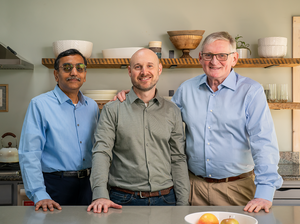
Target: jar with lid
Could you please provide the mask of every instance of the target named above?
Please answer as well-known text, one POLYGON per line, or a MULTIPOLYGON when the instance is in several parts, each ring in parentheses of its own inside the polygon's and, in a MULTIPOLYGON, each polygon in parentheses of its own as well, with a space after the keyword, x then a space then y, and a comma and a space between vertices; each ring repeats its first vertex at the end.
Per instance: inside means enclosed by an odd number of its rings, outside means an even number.
POLYGON ((160 41, 150 41, 149 44, 149 49, 153 51, 158 57, 159 58, 161 58, 161 50, 162 42, 160 41))

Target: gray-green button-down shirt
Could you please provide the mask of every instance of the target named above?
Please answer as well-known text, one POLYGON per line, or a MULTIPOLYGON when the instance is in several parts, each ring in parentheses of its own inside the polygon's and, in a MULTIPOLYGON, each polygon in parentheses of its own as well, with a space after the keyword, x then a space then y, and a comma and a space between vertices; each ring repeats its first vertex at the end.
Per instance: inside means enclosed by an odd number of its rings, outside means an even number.
POLYGON ((155 97, 150 101, 147 107, 143 101, 139 99, 132 89, 131 90, 123 103, 116 101, 108 103, 103 107, 95 135, 96 142, 93 149, 92 169, 91 182, 93 193, 93 200, 100 198, 109 198, 107 187, 107 183, 111 186, 118 187, 135 191, 158 191, 173 186, 175 191, 177 201, 177 205, 189 205, 188 200, 190 187, 186 159, 184 151, 185 142, 184 141, 181 113, 178 107, 173 103, 159 96, 157 92, 155 97))

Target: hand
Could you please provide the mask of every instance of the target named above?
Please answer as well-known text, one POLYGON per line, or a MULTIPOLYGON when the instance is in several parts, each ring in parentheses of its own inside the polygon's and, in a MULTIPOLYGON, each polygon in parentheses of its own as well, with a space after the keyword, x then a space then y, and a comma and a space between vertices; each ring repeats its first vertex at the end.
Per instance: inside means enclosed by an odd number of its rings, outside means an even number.
POLYGON ((268 200, 260 198, 255 198, 248 202, 246 206, 244 207, 244 211, 252 212, 253 210, 256 213, 260 211, 262 208, 267 213, 269 212, 269 208, 272 206, 272 202, 268 200))
POLYGON ((44 211, 46 212, 49 207, 50 212, 51 211, 54 211, 54 207, 55 208, 59 210, 63 209, 60 207, 59 203, 58 203, 53 200, 49 199, 45 199, 37 202, 35 207, 35 211, 39 211, 38 210, 41 206, 43 210, 44 211))
POLYGON ((130 90, 124 90, 120 91, 115 97, 114 95, 114 98, 109 102, 117 100, 118 98, 120 102, 123 102, 126 98, 126 94, 129 93, 130 90))
POLYGON ((115 203, 108 199, 102 198, 100 198, 95 200, 91 203, 92 204, 88 206, 87 211, 87 212, 91 211, 92 208, 93 210, 93 212, 96 213, 101 213, 101 212, 103 208, 103 212, 106 213, 108 212, 108 208, 112 208, 121 209, 122 207, 122 206, 115 203))

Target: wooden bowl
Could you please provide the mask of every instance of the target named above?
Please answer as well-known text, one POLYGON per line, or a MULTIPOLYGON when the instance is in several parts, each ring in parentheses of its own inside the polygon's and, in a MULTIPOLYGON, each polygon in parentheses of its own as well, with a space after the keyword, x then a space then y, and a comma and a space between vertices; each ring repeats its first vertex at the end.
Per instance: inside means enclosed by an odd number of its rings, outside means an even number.
POLYGON ((167 31, 167 32, 169 35, 170 36, 187 35, 191 35, 202 36, 204 34, 205 30, 180 30, 176 31, 167 31))
POLYGON ((203 37, 202 36, 194 35, 180 35, 176 36, 170 36, 169 38, 173 44, 176 48, 183 51, 183 55, 179 58, 192 58, 189 54, 190 50, 196 49, 200 43, 203 37))

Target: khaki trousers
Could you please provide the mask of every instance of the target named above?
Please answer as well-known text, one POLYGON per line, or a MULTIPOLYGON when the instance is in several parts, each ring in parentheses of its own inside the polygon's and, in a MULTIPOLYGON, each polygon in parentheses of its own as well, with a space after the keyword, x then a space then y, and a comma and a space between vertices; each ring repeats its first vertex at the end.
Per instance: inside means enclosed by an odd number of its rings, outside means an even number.
POLYGON ((199 177, 194 175, 193 173, 189 172, 190 183, 191 187, 189 199, 190 204, 193 206, 245 206, 248 202, 254 198, 256 187, 254 183, 254 175, 241 179, 235 181, 218 183, 208 183, 203 179, 199 177))

